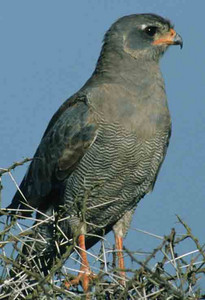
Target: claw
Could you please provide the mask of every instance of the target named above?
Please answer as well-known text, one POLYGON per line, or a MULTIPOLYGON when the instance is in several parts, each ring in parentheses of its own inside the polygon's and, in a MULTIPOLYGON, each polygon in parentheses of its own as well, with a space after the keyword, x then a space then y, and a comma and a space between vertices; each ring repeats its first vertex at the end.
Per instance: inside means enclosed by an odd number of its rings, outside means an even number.
POLYGON ((91 281, 97 277, 97 275, 96 275, 91 272, 89 267, 86 267, 82 266, 79 273, 77 277, 70 281, 66 282, 65 283, 66 288, 68 289, 72 286, 81 284, 85 293, 86 292, 88 291, 90 281, 91 281))
POLYGON ((78 239, 78 244, 80 248, 81 266, 80 271, 77 277, 70 281, 65 283, 66 288, 68 289, 72 286, 75 285, 79 285, 77 284, 81 283, 84 291, 86 294, 88 291, 90 281, 97 277, 97 275, 96 275, 91 272, 87 258, 86 250, 85 245, 85 237, 84 235, 80 235, 78 239))

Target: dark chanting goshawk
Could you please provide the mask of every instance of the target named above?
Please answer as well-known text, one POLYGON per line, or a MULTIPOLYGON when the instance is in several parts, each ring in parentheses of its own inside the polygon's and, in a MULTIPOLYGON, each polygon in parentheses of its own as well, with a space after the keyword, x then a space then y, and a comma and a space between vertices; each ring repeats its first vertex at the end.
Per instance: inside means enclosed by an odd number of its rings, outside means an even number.
MULTIPOLYGON (((115 235, 116 247, 118 251, 118 265, 121 270, 121 274, 125 279, 124 264, 122 253, 123 239, 127 231, 137 204, 145 195, 153 189, 160 167, 164 159, 170 138, 171 124, 164 83, 159 66, 159 61, 169 45, 182 45, 182 38, 175 31, 170 21, 153 14, 135 14, 119 18, 106 33, 99 59, 92 75, 81 89, 62 104, 49 123, 26 174, 20 186, 21 193, 17 190, 9 209, 15 209, 16 216, 27 216, 36 210, 36 225, 33 230, 32 236, 36 238, 36 243, 27 241, 23 247, 23 254, 36 256, 45 275, 55 263, 55 259, 64 253, 67 246, 76 235, 82 262, 81 272, 75 280, 67 285, 82 282, 83 288, 86 293, 92 275, 90 271, 85 251, 99 241, 101 236, 113 230, 115 235), (60 229, 61 235, 56 235, 56 223, 60 229)), ((22 262, 24 258, 16 257, 22 262)))

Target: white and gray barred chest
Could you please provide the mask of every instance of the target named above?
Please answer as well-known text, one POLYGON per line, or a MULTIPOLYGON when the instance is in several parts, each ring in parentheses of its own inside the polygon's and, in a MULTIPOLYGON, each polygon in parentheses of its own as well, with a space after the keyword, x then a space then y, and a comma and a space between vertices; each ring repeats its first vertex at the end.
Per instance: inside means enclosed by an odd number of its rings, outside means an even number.
POLYGON ((96 139, 72 174, 67 181, 64 197, 65 204, 68 208, 68 215, 77 215, 82 208, 86 210, 85 217, 88 222, 98 225, 103 225, 115 223, 125 212, 135 207, 140 199, 148 192, 152 189, 154 183, 160 166, 164 157, 168 140, 169 131, 160 132, 148 140, 138 140, 136 136, 127 133, 116 125, 105 125, 100 128, 96 139))

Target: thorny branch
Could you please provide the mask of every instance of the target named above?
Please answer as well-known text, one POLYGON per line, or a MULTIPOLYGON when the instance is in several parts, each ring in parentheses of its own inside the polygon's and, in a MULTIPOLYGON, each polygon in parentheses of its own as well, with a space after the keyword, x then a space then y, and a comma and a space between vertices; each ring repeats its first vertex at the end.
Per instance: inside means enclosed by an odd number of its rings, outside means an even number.
MULTIPOLYGON (((93 282, 90 292, 91 299, 104 300, 127 299, 155 299, 159 300, 170 299, 205 299, 205 296, 200 288, 202 277, 204 280, 205 272, 205 246, 200 244, 198 240, 193 234, 191 228, 178 216, 177 217, 179 222, 185 233, 179 236, 173 228, 169 234, 163 238, 154 233, 150 233, 140 230, 149 238, 155 238, 159 241, 159 245, 148 253, 145 251, 143 256, 139 251, 131 252, 128 247, 124 249, 124 253, 126 264, 129 268, 125 270, 127 275, 126 286, 121 286, 119 272, 116 268, 115 257, 115 251, 106 240, 104 236, 102 239, 102 246, 100 252, 89 255, 92 269, 98 276, 93 282), (183 244, 188 241, 192 242, 192 250, 187 253, 182 252, 183 244)), ((72 241, 68 240, 60 227, 56 224, 56 246, 59 250, 63 244, 65 248, 62 254, 58 253, 54 264, 47 275, 44 275, 38 267, 31 268, 30 266, 35 266, 35 255, 30 254, 29 249, 36 243, 45 244, 46 242, 41 236, 33 234, 40 224, 55 221, 56 215, 44 217, 43 221, 35 218, 28 218, 27 222, 35 221, 35 225, 26 224, 16 218, 6 221, 4 216, 0 222, 1 229, 0 236, 1 240, 0 245, 0 299, 66 299, 83 299, 83 292, 80 286, 67 290, 64 284, 73 276, 72 269, 77 274, 79 268, 71 267, 76 260, 73 255, 78 252, 78 247, 74 248, 77 237, 77 233, 72 241), (28 255, 22 252, 22 245, 28 247, 28 255), (10 275, 15 273, 15 279, 10 275)), ((0 169, 0 177, 6 173, 9 173, 17 167, 31 160, 27 158, 25 160, 13 164, 8 168, 4 169, 0 169)), ((2 209, 1 213, 7 215, 6 209, 2 209)), ((58 222, 62 222, 58 215, 58 222)), ((83 214, 82 221, 84 221, 83 214)))
POLYGON ((16 167, 21 166, 28 162, 32 161, 32 158, 25 158, 25 159, 19 162, 14 162, 10 167, 6 168, 0 168, 0 177, 4 174, 10 172, 10 171, 15 169, 16 167))

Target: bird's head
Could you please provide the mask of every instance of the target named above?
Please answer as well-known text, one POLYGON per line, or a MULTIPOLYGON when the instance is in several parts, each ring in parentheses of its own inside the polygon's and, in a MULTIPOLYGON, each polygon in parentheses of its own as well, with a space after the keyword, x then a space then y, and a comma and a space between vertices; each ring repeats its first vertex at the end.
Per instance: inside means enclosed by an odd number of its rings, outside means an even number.
POLYGON ((130 55, 136 59, 142 56, 147 58, 146 59, 150 58, 158 61, 160 57, 170 45, 178 45, 183 46, 183 42, 181 36, 177 34, 169 20, 163 18, 157 15, 153 14, 136 14, 123 17, 116 21, 111 27, 108 31, 105 36, 104 43, 105 49, 107 45, 107 47, 119 53, 124 53, 130 55))

